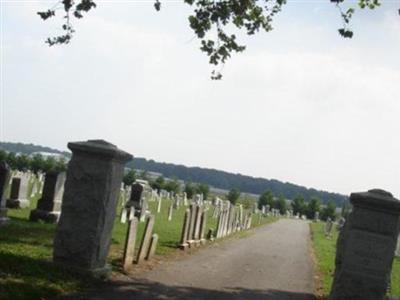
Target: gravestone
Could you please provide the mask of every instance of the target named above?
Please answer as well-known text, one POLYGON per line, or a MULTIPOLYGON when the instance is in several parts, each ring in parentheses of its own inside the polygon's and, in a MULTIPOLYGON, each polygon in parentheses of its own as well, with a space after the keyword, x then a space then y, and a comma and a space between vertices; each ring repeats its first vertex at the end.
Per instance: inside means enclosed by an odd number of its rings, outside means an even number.
POLYGON ((158 197, 157 206, 157 213, 160 213, 161 209, 162 201, 162 197, 160 196, 158 197))
POLYGON ((200 236, 200 242, 202 245, 206 243, 205 234, 207 218, 207 210, 205 210, 202 212, 201 219, 200 236))
POLYGON ((140 211, 142 207, 142 199, 144 188, 144 187, 142 184, 138 183, 133 183, 131 187, 131 193, 129 201, 127 204, 128 207, 133 206, 137 212, 141 212, 140 211))
POLYGON ((173 208, 173 204, 171 204, 168 210, 168 221, 171 221, 172 220, 173 208))
POLYGON ((153 215, 149 215, 147 218, 145 227, 143 235, 139 249, 137 259, 137 264, 140 264, 147 256, 152 236, 153 229, 155 221, 155 219, 153 215))
POLYGON ((53 260, 57 265, 73 269, 80 272, 100 277, 104 277, 110 274, 111 268, 106 265, 106 261, 110 244, 113 225, 116 214, 118 195, 123 175, 124 164, 132 159, 132 155, 120 150, 114 145, 102 140, 88 140, 90 141, 69 143, 68 147, 73 153, 68 168, 62 205, 62 213, 56 231, 54 246, 53 260))
POLYGON ((362 193, 355 193, 351 194, 350 198, 353 208, 341 232, 337 243, 336 260, 336 266, 334 279, 329 300, 383 300, 385 296, 390 278, 391 270, 396 246, 396 242, 399 232, 400 201, 396 199, 389 193, 382 190, 375 189, 362 193))
POLYGON ((136 239, 138 224, 138 220, 135 216, 133 219, 129 221, 129 225, 127 231, 125 242, 123 260, 123 267, 124 271, 129 271, 129 270, 132 266, 134 258, 134 253, 135 249, 136 239))
POLYGON ((330 237, 332 235, 333 223, 333 222, 330 217, 328 217, 325 225, 324 233, 326 237, 330 237))
POLYGON ((126 207, 122 208, 120 219, 120 222, 124 224, 125 224, 127 220, 127 216, 128 212, 126 208, 124 208, 126 207))
POLYGON ((158 236, 157 234, 153 234, 151 240, 147 256, 146 255, 146 260, 151 260, 155 254, 158 242, 158 236))
POLYGON ((50 223, 57 223, 59 219, 61 211, 61 206, 64 189, 65 177, 66 177, 64 172, 50 172, 46 173, 42 196, 39 200, 36 209, 31 211, 29 219, 34 222, 40 220, 50 223))
POLYGON ((314 220, 315 222, 319 222, 319 213, 320 212, 316 211, 314 216, 314 220))
POLYGON ((8 221, 6 203, 6 194, 5 196, 6 188, 7 186, 11 175, 10 170, 7 164, 3 161, 1 162, 0 163, 0 226, 5 225, 8 221))
POLYGON ((30 203, 31 202, 27 199, 28 189, 28 178, 22 175, 19 177, 12 178, 10 196, 11 197, 7 200, 7 204, 6 204, 8 208, 24 208, 29 207, 30 203))
POLYGON ((189 245, 187 241, 188 241, 188 236, 189 228, 191 220, 191 211, 190 209, 186 209, 182 230, 181 237, 180 245, 180 249, 185 250, 187 249, 189 245))
POLYGON ((190 246, 193 242, 193 237, 195 224, 196 206, 195 204, 191 204, 190 207, 190 220, 188 232, 187 241, 189 245, 190 246))

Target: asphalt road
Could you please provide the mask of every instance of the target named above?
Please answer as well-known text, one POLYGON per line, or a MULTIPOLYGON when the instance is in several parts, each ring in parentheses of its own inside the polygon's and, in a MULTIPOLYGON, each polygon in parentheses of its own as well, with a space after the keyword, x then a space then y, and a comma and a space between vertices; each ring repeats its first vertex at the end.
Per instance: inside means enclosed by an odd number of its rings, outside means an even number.
POLYGON ((126 280, 102 288, 89 297, 64 299, 117 300, 145 300, 152 299, 175 300, 181 299, 250 300, 260 299, 267 300, 310 300, 314 298, 313 264, 309 254, 309 229, 306 221, 283 219, 275 223, 258 229, 248 237, 215 243, 213 246, 179 260, 164 264, 150 271, 141 274, 138 278, 126 280))

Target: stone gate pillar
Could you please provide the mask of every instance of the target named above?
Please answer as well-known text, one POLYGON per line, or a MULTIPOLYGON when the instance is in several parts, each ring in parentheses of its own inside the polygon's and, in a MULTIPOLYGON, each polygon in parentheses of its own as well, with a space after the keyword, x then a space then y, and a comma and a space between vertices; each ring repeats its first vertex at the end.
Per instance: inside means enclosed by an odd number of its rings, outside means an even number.
POLYGON ((351 194, 350 199, 353 209, 347 220, 343 229, 340 234, 337 244, 336 263, 335 275, 329 300, 383 300, 386 293, 388 283, 391 273, 391 271, 399 228, 400 201, 396 199, 389 193, 382 190, 371 190, 364 193, 355 193, 351 194))
POLYGON ((115 146, 102 140, 88 140, 90 141, 69 143, 68 147, 73 154, 68 166, 62 205, 61 215, 56 232, 53 257, 55 263, 78 271, 90 273, 96 276, 107 276, 111 269, 106 265, 114 219, 116 214, 117 199, 123 175, 124 164, 133 158, 130 154, 120 150, 115 146))

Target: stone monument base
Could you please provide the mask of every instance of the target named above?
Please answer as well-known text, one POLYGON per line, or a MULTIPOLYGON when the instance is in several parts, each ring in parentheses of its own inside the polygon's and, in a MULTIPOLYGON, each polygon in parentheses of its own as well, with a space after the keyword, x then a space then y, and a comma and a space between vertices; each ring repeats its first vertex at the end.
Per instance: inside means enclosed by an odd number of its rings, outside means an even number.
POLYGON ((30 206, 30 201, 27 199, 8 199, 6 203, 7 208, 11 208, 18 209, 26 208, 30 206))
POLYGON ((189 244, 188 243, 184 243, 184 244, 179 245, 179 249, 184 250, 185 250, 189 248, 189 244))
POLYGON ((51 223, 54 224, 58 223, 60 216, 61 213, 60 212, 52 211, 46 211, 38 209, 34 209, 36 210, 32 210, 30 214, 29 220, 33 222, 38 222, 36 221, 42 220, 47 223, 51 223))
POLYGON ((105 266, 101 268, 89 269, 81 268, 74 266, 72 266, 66 262, 67 263, 63 263, 58 261, 55 261, 52 263, 61 269, 81 275, 88 276, 92 277, 93 278, 105 280, 110 278, 112 273, 112 269, 110 265, 106 264, 105 266))

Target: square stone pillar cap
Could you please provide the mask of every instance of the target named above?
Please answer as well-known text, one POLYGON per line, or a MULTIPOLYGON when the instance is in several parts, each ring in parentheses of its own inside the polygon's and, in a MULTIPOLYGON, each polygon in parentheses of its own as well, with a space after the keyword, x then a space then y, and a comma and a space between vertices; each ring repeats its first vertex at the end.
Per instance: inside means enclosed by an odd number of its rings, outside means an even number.
POLYGON ((367 192, 355 193, 350 194, 350 202, 355 206, 368 207, 379 210, 391 211, 394 213, 400 214, 400 201, 393 197, 392 193, 379 189, 372 189, 367 192))
POLYGON ((133 156, 130 154, 117 148, 116 146, 106 141, 102 140, 90 140, 83 142, 72 142, 68 143, 68 147, 73 153, 77 153, 81 152, 106 158, 115 159, 119 161, 126 162, 132 160, 133 156))

